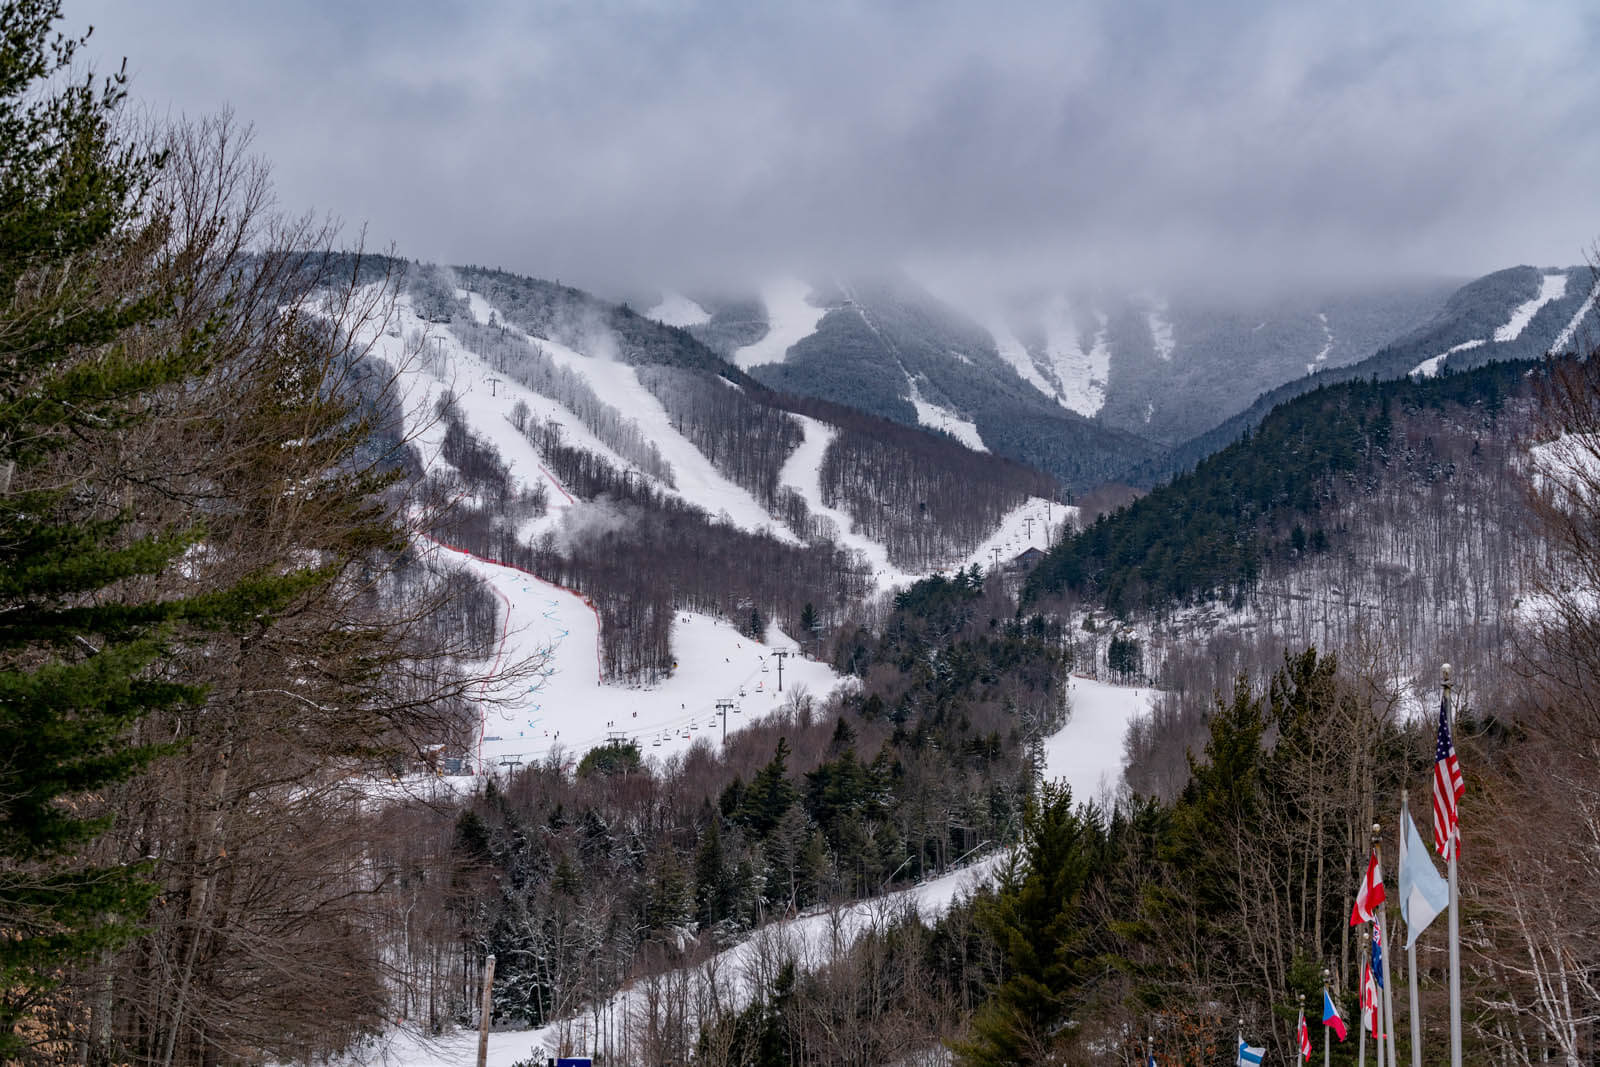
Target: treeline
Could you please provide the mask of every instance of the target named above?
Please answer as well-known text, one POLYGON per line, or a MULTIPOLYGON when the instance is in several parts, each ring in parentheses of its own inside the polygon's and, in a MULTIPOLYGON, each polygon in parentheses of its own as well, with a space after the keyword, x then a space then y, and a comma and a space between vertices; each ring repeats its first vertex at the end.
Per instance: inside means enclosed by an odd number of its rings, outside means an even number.
POLYGON ((1047 477, 1001 479, 984 476, 993 472, 993 460, 965 450, 943 452, 923 446, 919 440, 896 441, 842 427, 824 455, 821 481, 824 503, 850 513, 858 531, 885 545, 894 564, 912 572, 931 570, 967 556, 998 526, 1001 519, 1026 501, 1031 493, 1019 483, 1029 482, 1038 495, 1048 496, 1052 490, 1047 477))
MULTIPOLYGON (((608 681, 646 682, 669 674, 675 665, 670 640, 674 611, 689 610, 719 615, 743 623, 753 615, 778 621, 790 634, 805 634, 807 611, 815 628, 828 627, 869 590, 868 577, 854 557, 825 539, 799 545, 713 521, 703 510, 613 466, 594 453, 564 442, 559 426, 528 417, 522 429, 558 482, 587 502, 574 509, 566 526, 530 544, 520 534, 522 511, 487 507, 483 499, 454 499, 434 515, 429 530, 441 540, 531 572, 589 597, 601 620, 602 669, 608 681), (650 559, 650 567, 638 567, 639 559, 650 559)), ((499 458, 479 444, 473 454, 484 465, 499 458)), ((510 480, 502 466, 497 477, 510 480)))
POLYGON ((662 457, 654 442, 648 439, 634 421, 600 398, 582 375, 558 364, 535 342, 531 343, 501 327, 482 324, 457 316, 451 320, 450 330, 466 348, 490 364, 494 369, 540 395, 549 397, 573 413, 602 443, 647 474, 668 485, 675 485, 671 466, 662 457))
POLYGON ((776 407, 750 399, 743 388, 723 378, 669 366, 657 365, 639 368, 638 380, 663 404, 676 430, 690 440, 720 473, 750 492, 769 510, 778 512, 782 491, 778 477, 786 460, 804 439, 804 432, 792 417, 776 407))
POLYGON ((590 355, 610 354, 633 366, 664 364, 716 373, 730 370, 724 361, 686 330, 667 326, 633 312, 627 305, 616 305, 560 283, 524 277, 504 271, 473 266, 454 267, 454 274, 463 288, 480 294, 508 320, 532 337, 552 340, 590 355))
MULTIPOLYGON (((495 1015, 537 1024, 596 1008, 625 980, 639 981, 702 960, 765 922, 820 903, 869 896, 928 876, 1016 836, 1037 769, 1028 742, 1060 725, 1066 665, 1058 653, 1059 636, 1044 619, 1017 620, 1004 594, 973 572, 920 584, 903 594, 881 633, 851 631, 868 649, 856 660, 863 684, 821 707, 799 692, 781 712, 730 736, 720 753, 703 743, 661 765, 646 764, 624 746, 603 759, 585 758, 576 772, 561 758, 522 770, 455 811, 419 804, 393 816, 406 826, 382 861, 417 874, 387 891, 405 925, 391 934, 405 948, 408 1016, 435 1027, 471 1017, 471 979, 486 952, 496 955, 495 1015)), ((667 997, 642 1059, 685 1058, 696 1048, 693 1016, 675 1012, 667 997)))
POLYGON ((1241 603, 1255 588, 1273 557, 1342 549, 1342 528, 1329 521, 1342 501, 1361 498, 1380 481, 1378 471, 1390 462, 1396 421, 1419 411, 1462 410, 1493 422, 1508 396, 1525 395, 1528 364, 1494 364, 1473 372, 1420 381, 1356 382, 1317 390, 1278 409, 1253 433, 1124 509, 1106 516, 1052 548, 1027 581, 1025 596, 1030 600, 1066 592, 1093 599, 1116 611, 1218 599, 1241 603))
POLYGON ((1033 496, 1052 498, 1060 491, 1053 479, 1039 471, 996 456, 973 452, 952 441, 823 400, 758 391, 749 394, 753 401, 829 423, 839 431, 824 457, 820 479, 826 505, 846 511, 865 535, 886 544, 891 560, 907 570, 932 571, 964 559, 993 530, 1001 518, 1033 496))

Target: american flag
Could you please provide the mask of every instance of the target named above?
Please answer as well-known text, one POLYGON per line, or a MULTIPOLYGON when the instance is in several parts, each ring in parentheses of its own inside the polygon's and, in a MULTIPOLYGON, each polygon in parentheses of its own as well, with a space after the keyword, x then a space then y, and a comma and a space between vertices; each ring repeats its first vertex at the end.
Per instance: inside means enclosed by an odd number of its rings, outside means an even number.
POLYGON ((1459 847, 1458 802, 1465 792, 1464 781, 1453 742, 1449 721, 1448 698, 1441 702, 1432 793, 1434 839, 1435 846, 1440 855, 1448 859, 1459 847))
POLYGON ((1302 1009, 1298 1025, 1298 1038, 1300 1054, 1303 1059, 1310 1060, 1312 1053, 1312 1047, 1304 1014, 1302 1009))

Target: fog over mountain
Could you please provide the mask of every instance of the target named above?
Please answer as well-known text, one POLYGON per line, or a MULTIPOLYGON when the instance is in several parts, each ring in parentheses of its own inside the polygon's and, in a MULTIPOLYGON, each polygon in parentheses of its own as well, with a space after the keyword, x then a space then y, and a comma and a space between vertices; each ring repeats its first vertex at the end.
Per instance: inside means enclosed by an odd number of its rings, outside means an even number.
POLYGON ((1599 158, 1596 9, 1582 0, 1407 6, 1376 2, 1295 10, 1253 3, 785 4, 638 2, 440 5, 394 2, 219 4, 190 0, 86 0, 67 6, 68 23, 99 26, 92 53, 102 66, 129 53, 136 97, 159 112, 210 113, 224 100, 258 129, 257 147, 274 162, 283 207, 332 212, 413 257, 497 265, 614 292, 636 285, 704 286, 785 272, 857 272, 898 265, 960 284, 1081 280, 1169 287, 1197 281, 1226 286, 1387 274, 1471 276, 1516 263, 1572 264, 1600 231, 1591 185, 1599 158))

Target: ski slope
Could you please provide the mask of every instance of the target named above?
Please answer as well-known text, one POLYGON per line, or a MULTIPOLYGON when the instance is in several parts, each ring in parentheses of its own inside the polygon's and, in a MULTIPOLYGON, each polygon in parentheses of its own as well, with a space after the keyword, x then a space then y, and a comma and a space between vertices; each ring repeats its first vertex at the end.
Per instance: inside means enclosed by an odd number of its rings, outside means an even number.
POLYGON ((703 324, 709 321, 711 314, 696 302, 676 292, 669 291, 664 293, 660 302, 645 312, 645 316, 668 326, 683 328, 703 324))
POLYGON ((1104 405, 1109 377, 1110 351, 1107 342, 1107 316, 1097 312, 1098 325, 1094 340, 1087 350, 1080 346, 1080 334, 1065 297, 1058 296, 1046 307, 1043 323, 1045 331, 1046 354, 1050 368, 1061 385, 1057 400, 1064 407, 1086 417, 1094 417, 1104 405))
POLYGON ((671 637, 678 664, 671 676, 652 686, 607 685, 601 673, 599 621, 593 609, 580 595, 515 568, 484 560, 447 545, 433 549, 447 562, 468 569, 496 593, 505 609, 498 669, 504 672, 530 660, 539 667, 498 702, 483 705, 477 758, 480 767, 496 774, 552 758, 574 762, 589 750, 610 740, 634 740, 647 759, 661 760, 684 751, 700 739, 718 745, 723 728, 715 704, 722 699, 734 702, 726 721, 728 733, 780 708, 787 698, 802 689, 822 699, 844 680, 828 666, 796 655, 786 659, 780 693, 775 649, 793 650, 797 644, 775 626, 768 629, 766 645, 753 641, 722 620, 695 613, 678 613, 671 637))
POLYGON ((1497 342, 1509 342, 1519 337, 1541 307, 1550 302, 1564 298, 1567 286, 1567 275, 1563 273, 1542 275, 1540 293, 1515 309, 1507 323, 1496 329, 1492 339, 1497 342))
POLYGON ((1436 376, 1444 363, 1450 355, 1479 347, 1487 343, 1484 339, 1475 339, 1453 346, 1442 353, 1421 362, 1408 373, 1412 378, 1426 378, 1436 376))
POLYGON ((813 418, 792 415, 806 436, 780 469, 779 484, 793 489, 801 495, 813 515, 826 518, 835 525, 835 541, 843 547, 862 556, 874 572, 880 588, 911 584, 918 577, 901 571, 891 563, 885 546, 856 531, 853 520, 847 512, 825 504, 821 486, 821 468, 826 451, 837 434, 835 427, 813 418))
POLYGON ((1597 280, 1584 301, 1549 348, 1547 354, 1561 354, 1573 340, 1584 320, 1594 308, 1597 298, 1600 294, 1600 280, 1597 280))
POLYGON ((975 451, 988 452, 975 423, 949 410, 926 400, 922 395, 915 381, 908 376, 909 398, 917 414, 919 425, 947 434, 965 446, 975 451))
POLYGON ((1173 325, 1167 317, 1168 305, 1165 299, 1157 298, 1152 301, 1152 305, 1146 312, 1146 320, 1158 358, 1168 363, 1172 360, 1176 345, 1173 325))
POLYGON ((1008 364, 1013 367, 1022 378, 1051 400, 1058 399, 1056 390, 1040 373, 1027 349, 998 315, 988 321, 987 328, 996 346, 997 353, 1008 364))
POLYGON ((583 376, 599 396, 631 417, 673 469, 677 494, 707 510, 713 516, 722 516, 743 530, 768 532, 779 540, 798 545, 799 539, 787 527, 776 521, 750 492, 721 474, 697 447, 676 429, 661 402, 639 381, 633 366, 602 356, 585 355, 554 341, 535 341, 554 362, 583 376))
POLYGON ((1320 327, 1324 334, 1324 344, 1320 350, 1306 366, 1307 373, 1311 374, 1324 365, 1334 346, 1334 337, 1325 312, 1317 312, 1320 327))
MULTIPOLYGON (((810 911, 790 920, 768 924, 740 943, 715 954, 705 962, 674 974, 675 981, 686 980, 708 999, 713 992, 724 1010, 737 1010, 750 1000, 751 991, 785 958, 792 957, 805 969, 814 969, 870 929, 912 909, 930 922, 991 878, 1008 853, 995 850, 969 866, 880 898, 810 911)), ((1120 777, 1123 765, 1121 741, 1128 722, 1146 708, 1153 691, 1074 677, 1069 695, 1073 709, 1069 722, 1046 742, 1046 777, 1065 779, 1075 800, 1093 800, 1120 777)), ((581 1015, 536 1029, 491 1032, 488 1040, 489 1067, 509 1067, 523 1061, 541 1062, 558 1053, 590 1057, 605 1048, 594 1028, 592 1015, 581 1015)), ((385 1064, 391 1067, 446 1067, 474 1062, 478 1039, 476 1031, 458 1030, 430 1042, 410 1029, 394 1029, 374 1046, 344 1061, 352 1066, 385 1064)), ((643 1021, 650 1006, 646 980, 622 989, 609 1003, 613 1034, 623 1023, 643 1021)))
POLYGON ((768 333, 760 340, 733 352, 734 363, 745 371, 762 364, 783 362, 790 347, 814 332, 826 309, 809 304, 810 286, 796 279, 785 279, 763 286, 761 296, 768 320, 768 333))
MULTIPOLYGON (((1471 340, 1454 346, 1442 353, 1421 362, 1408 373, 1412 378, 1435 377, 1450 355, 1482 346, 1491 340, 1498 344, 1513 341, 1519 337, 1542 307, 1565 296, 1568 278, 1565 273, 1542 275, 1540 291, 1536 296, 1513 309, 1506 323, 1496 328, 1491 337, 1471 340)), ((1570 338, 1570 331, 1574 331, 1594 299, 1592 292, 1590 298, 1551 347, 1551 351, 1559 350, 1570 338)))

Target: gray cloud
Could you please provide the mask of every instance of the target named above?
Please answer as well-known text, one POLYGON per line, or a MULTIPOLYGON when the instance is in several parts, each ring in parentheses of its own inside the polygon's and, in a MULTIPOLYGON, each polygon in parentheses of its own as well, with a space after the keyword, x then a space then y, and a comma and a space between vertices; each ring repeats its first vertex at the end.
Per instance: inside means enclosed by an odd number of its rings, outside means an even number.
POLYGON ((67 0, 68 24, 96 24, 95 54, 130 61, 135 95, 157 110, 203 114, 227 104, 258 129, 257 147, 272 160, 285 208, 328 210, 418 258, 497 265, 599 287, 744 281, 783 269, 859 270, 900 263, 949 276, 1151 284, 1412 273, 1472 274, 1521 262, 1571 264, 1600 233, 1597 20, 1589 0, 1321 5, 1117 2, 1075 4, 638 2, 347 3, 67 0))

